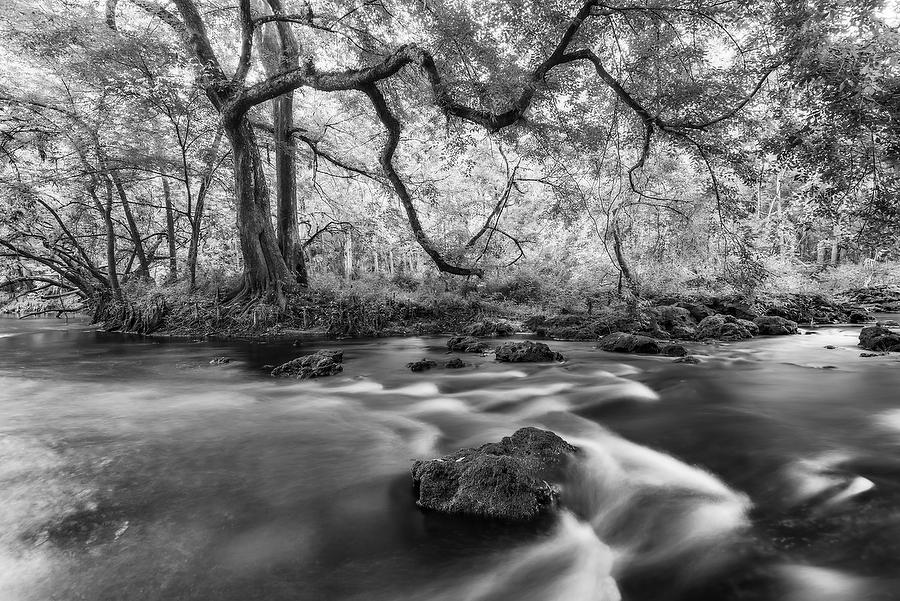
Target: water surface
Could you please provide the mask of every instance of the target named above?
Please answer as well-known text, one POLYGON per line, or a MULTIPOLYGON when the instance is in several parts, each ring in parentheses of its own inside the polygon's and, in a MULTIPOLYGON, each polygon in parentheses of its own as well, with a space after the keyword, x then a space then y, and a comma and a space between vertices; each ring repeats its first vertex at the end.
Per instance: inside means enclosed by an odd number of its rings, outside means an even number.
POLYGON ((162 341, 94 331, 84 324, 2 319, 0 323, 0 597, 3 601, 88 600, 351 600, 524 601, 835 600, 900 599, 900 354, 862 359, 855 344, 858 328, 822 328, 806 335, 691 347, 705 360, 699 365, 676 364, 671 358, 615 356, 582 343, 551 343, 570 358, 564 364, 512 365, 466 354, 467 369, 411 373, 404 364, 425 357, 446 360, 443 337, 348 341, 308 341, 300 349, 284 343, 162 341), (482 523, 423 514, 413 504, 408 473, 412 460, 500 438, 525 425, 551 428, 584 451, 577 476, 564 492, 571 508, 556 519, 525 527, 482 523), (275 380, 263 368, 319 348, 344 350, 345 372, 333 378, 307 382, 275 380), (208 363, 216 355, 233 359, 226 366, 208 363))

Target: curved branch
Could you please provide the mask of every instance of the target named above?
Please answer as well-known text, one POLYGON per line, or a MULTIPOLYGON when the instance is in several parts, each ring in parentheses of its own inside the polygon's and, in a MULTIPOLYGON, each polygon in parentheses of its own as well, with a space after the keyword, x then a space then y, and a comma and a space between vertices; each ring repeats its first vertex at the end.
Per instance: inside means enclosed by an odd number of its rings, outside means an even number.
POLYGON ((380 156, 380 163, 406 212, 408 220, 418 243, 434 262, 440 271, 457 275, 468 276, 475 275, 479 277, 483 275, 483 270, 476 268, 461 267, 447 262, 428 238, 421 223, 409 192, 393 165, 393 157, 399 142, 401 130, 401 125, 390 109, 385 98, 376 85, 370 84, 360 88, 370 99, 378 117, 387 131, 388 137, 380 156))

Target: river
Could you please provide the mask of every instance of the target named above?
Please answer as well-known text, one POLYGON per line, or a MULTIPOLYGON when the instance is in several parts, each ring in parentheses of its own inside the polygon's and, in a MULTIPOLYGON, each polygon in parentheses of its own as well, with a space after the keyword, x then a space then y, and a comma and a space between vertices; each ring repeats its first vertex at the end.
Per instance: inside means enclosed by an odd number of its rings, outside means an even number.
POLYGON ((486 356, 466 355, 466 369, 410 373, 405 363, 425 357, 444 358, 445 337, 306 342, 300 349, 284 343, 164 341, 96 331, 82 323, 0 319, 0 601, 208 600, 225 601, 617 601, 855 601, 900 599, 900 354, 861 359, 854 327, 822 327, 810 335, 753 339, 739 344, 689 345, 704 361, 698 365, 674 363, 671 358, 615 355, 596 350, 588 343, 550 343, 570 359, 562 364, 501 364, 486 356), (411 461, 501 438, 526 424, 551 429, 583 450, 580 478, 564 493, 570 507, 557 518, 526 526, 489 524, 422 513, 412 503, 409 474, 411 461), (344 374, 306 383, 272 379, 263 368, 320 348, 344 350, 344 374), (210 365, 216 355, 232 358, 227 365, 210 365))

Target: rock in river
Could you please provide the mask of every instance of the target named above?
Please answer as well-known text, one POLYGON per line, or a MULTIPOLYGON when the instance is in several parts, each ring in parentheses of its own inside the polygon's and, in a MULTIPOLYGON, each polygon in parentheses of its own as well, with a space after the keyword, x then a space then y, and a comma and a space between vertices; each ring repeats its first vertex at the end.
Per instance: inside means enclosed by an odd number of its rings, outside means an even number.
POLYGON ((408 363, 407 366, 411 371, 415 372, 419 372, 427 370, 437 366, 437 362, 433 360, 425 358, 419 361, 408 363))
POLYGON ((272 370, 271 375, 282 377, 293 377, 299 379, 304 379, 329 376, 342 372, 343 353, 339 351, 332 351, 322 350, 315 353, 301 357, 285 363, 272 370))
POLYGON ((866 349, 876 351, 900 351, 900 335, 882 326, 876 325, 862 328, 859 337, 859 345, 866 349))
POLYGON ((422 508, 445 513, 517 521, 533 519, 552 510, 558 505, 560 479, 577 449, 552 432, 527 426, 496 443, 488 443, 476 449, 463 449, 442 458, 414 462, 412 470, 413 485, 417 505, 422 508))
POLYGON ((552 351, 546 344, 538 342, 527 341, 521 342, 508 342, 504 343, 497 348, 495 352, 497 361, 508 362, 535 362, 564 361, 565 357, 560 353, 552 351))
POLYGON ((613 352, 632 353, 659 354, 660 350, 658 342, 651 337, 621 332, 614 332, 605 336, 598 341, 597 349, 613 352))
POLYGON ((760 334, 767 335, 785 335, 798 333, 798 324, 794 321, 777 316, 765 316, 758 317, 753 320, 757 327, 760 334))
POLYGON ((703 319, 700 323, 698 329, 698 337, 704 339, 738 340, 751 338, 758 330, 758 326, 754 322, 741 319, 728 315, 717 314, 703 319))

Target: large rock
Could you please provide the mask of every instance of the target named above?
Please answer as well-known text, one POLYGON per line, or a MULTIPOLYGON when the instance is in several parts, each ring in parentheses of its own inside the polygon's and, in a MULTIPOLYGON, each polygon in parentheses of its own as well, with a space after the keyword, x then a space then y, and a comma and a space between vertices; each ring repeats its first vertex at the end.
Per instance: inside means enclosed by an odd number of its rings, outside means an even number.
POLYGON ((689 309, 674 305, 653 307, 652 312, 656 318, 658 326, 664 330, 674 338, 689 339, 693 338, 696 334, 697 323, 689 309))
POLYGON ((564 361, 565 357, 560 353, 553 351, 544 343, 529 341, 521 342, 507 342, 500 345, 495 352, 496 360, 504 362, 533 362, 564 361))
POLYGON ((866 349, 876 351, 900 351, 900 335, 884 327, 877 325, 862 328, 859 337, 859 345, 866 349))
POLYGON ((767 335, 786 335, 798 333, 798 324, 794 321, 777 316, 762 316, 753 320, 757 327, 760 334, 767 335))
POLYGON ((651 337, 621 332, 614 332, 605 336, 598 341, 597 348, 610 352, 659 354, 660 350, 659 343, 651 337))
POLYGON ((447 347, 449 351, 458 352, 468 352, 479 353, 487 351, 490 347, 487 343, 483 342, 472 336, 457 336, 449 339, 447 343, 447 347))
POLYGON ((717 314, 703 319, 698 326, 698 337, 706 339, 717 339, 729 341, 746 339, 751 338, 758 329, 755 323, 728 315, 717 314))
POLYGON ((819 294, 801 294, 789 293, 774 296, 767 300, 765 314, 779 316, 800 323, 808 324, 819 323, 843 323, 849 320, 849 311, 846 307, 832 301, 819 294))
POLYGON ((496 443, 488 443, 476 449, 463 449, 443 458, 415 462, 412 468, 413 485, 417 505, 422 508, 447 513, 516 521, 533 519, 554 509, 558 503, 560 481, 567 465, 577 451, 574 447, 552 432, 529 427, 520 430, 496 443))
POLYGON ((343 353, 339 351, 332 351, 322 350, 315 353, 301 357, 285 363, 273 369, 270 375, 281 377, 293 377, 299 379, 304 379, 329 376, 342 372, 343 353))
POLYGON ((505 320, 494 320, 487 319, 475 322, 468 325, 464 328, 463 333, 469 336, 492 336, 505 337, 513 335, 516 330, 515 326, 511 323, 505 320))

